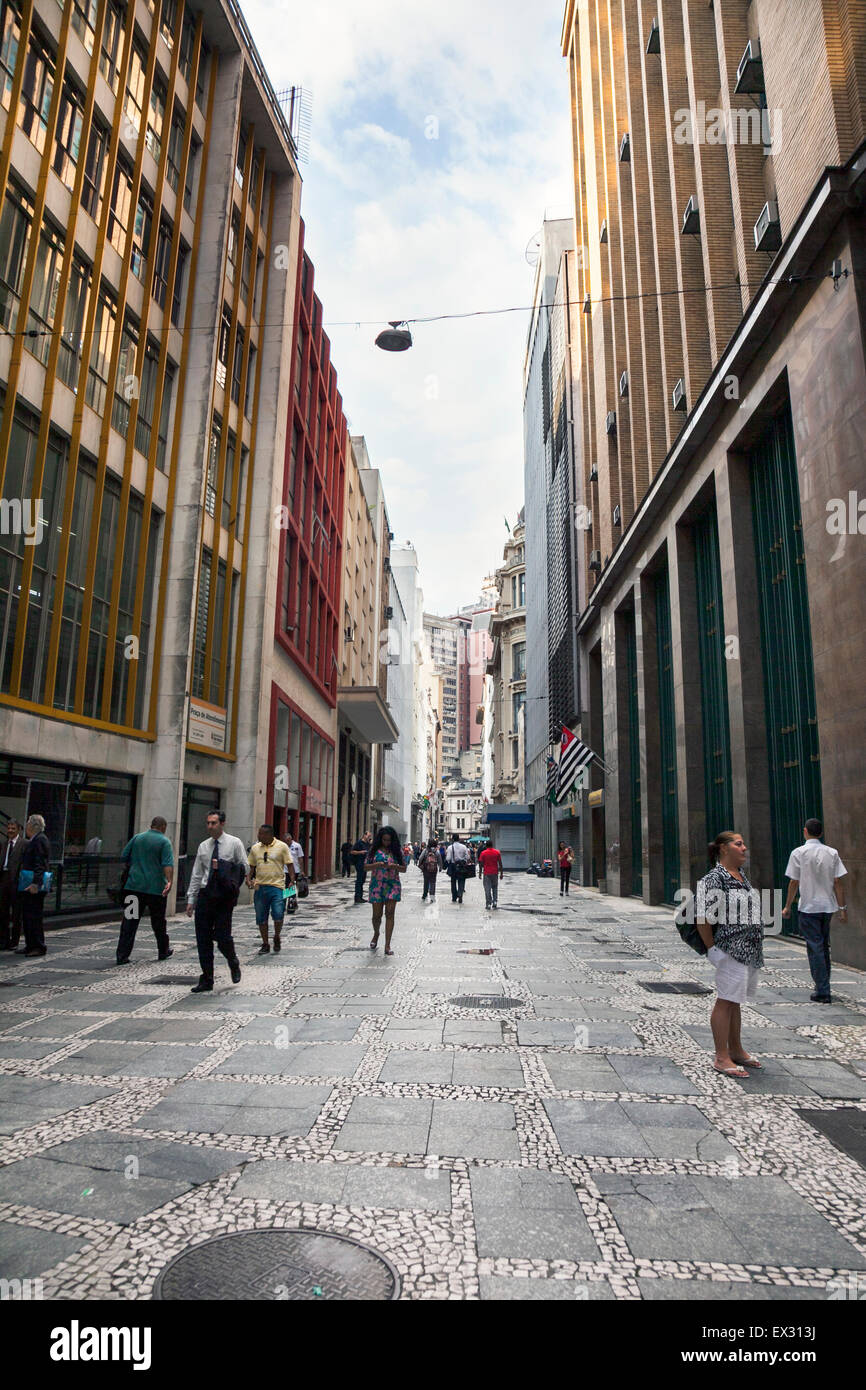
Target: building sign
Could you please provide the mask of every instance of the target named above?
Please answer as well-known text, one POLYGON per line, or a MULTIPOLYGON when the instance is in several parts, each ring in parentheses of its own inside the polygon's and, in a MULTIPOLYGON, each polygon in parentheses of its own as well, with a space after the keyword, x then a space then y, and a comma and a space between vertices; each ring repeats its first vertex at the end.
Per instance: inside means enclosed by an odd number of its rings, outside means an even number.
POLYGON ((193 697, 190 699, 188 728, 188 742, 210 751, 225 751, 226 739, 227 710, 193 697))
POLYGON ((588 803, 590 807, 599 807, 603 805, 604 789, 598 789, 589 793, 588 798, 588 803))
POLYGON ((300 810, 313 813, 322 814, 324 807, 324 800, 320 790, 311 786, 304 784, 301 788, 300 810))

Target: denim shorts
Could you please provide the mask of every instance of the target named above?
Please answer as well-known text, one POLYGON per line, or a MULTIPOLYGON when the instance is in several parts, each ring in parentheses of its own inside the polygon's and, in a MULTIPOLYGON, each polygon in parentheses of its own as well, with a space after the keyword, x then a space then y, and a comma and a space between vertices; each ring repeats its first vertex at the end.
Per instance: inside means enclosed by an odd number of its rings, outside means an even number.
POLYGON ((283 894, 283 888, 277 885, 261 885, 254 890, 254 904, 256 925, 260 927, 267 925, 270 913, 275 924, 282 922, 285 912, 285 900, 283 894))

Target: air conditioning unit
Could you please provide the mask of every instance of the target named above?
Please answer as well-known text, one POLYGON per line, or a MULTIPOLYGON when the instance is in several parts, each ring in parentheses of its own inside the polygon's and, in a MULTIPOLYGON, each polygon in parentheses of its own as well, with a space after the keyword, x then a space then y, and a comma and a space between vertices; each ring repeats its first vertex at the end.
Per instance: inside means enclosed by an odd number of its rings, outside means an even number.
POLYGON ((604 219, 601 224, 600 233, 600 244, 606 244, 608 240, 607 229, 607 223, 604 219))
POLYGON ((620 506, 616 505, 613 510, 613 523, 614 527, 621 527, 621 515, 620 506))
POLYGON ((619 393, 621 398, 627 398, 629 393, 629 384, 628 371, 624 370, 621 374, 619 380, 619 393))
POLYGON ((620 162, 630 162, 631 158, 630 151, 630 137, 628 131, 622 135, 619 150, 619 156, 620 162))
POLYGON ((764 77, 760 42, 755 38, 748 43, 738 66, 734 90, 738 94, 765 95, 764 77))
POLYGON ((393 607, 387 606, 384 611, 384 615, 386 620, 391 620, 393 617, 393 607))
POLYGON ((601 556, 600 551, 595 550, 591 552, 589 564, 589 569, 596 572, 601 570, 601 556))
POLYGON ((661 51, 660 32, 657 18, 653 18, 651 24, 646 47, 645 53, 658 55, 661 51))
POLYGON ((594 482, 598 480, 598 467, 594 464, 590 467, 589 478, 590 482, 594 482))
POLYGON ((389 542, 393 542, 394 540, 394 532, 390 531, 387 533, 389 542))
POLYGON ((354 627, 348 626, 344 631, 344 638, 347 643, 353 643, 354 639, 354 627))
POLYGON ((383 568, 386 573, 391 573, 391 563, 389 557, 385 556, 383 562, 383 568))
POLYGON ((775 252, 779 250, 782 242, 782 235, 777 203, 768 200, 754 226, 755 249, 760 251, 775 252))
POLYGON ((591 314, 591 299, 588 292, 585 296, 583 303, 583 314, 591 314))
POLYGON ((685 388, 683 380, 679 379, 676 384, 673 391, 672 396, 673 407, 675 411, 680 411, 685 412, 687 408, 685 388))
POLYGON ((682 235, 696 235, 700 233, 700 214, 696 198, 693 195, 688 201, 683 215, 683 219, 681 231, 682 235))
POLYGON ((616 433, 616 411, 609 411, 606 415, 605 428, 607 433, 610 434, 616 433))

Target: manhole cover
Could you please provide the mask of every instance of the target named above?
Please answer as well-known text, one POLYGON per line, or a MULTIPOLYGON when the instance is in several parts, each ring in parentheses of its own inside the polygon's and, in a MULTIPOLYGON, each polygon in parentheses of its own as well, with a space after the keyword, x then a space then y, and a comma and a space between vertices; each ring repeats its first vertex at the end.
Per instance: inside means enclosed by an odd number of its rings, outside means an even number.
POLYGON ((198 983, 199 975, 182 976, 164 975, 157 977, 153 977, 148 983, 168 985, 179 985, 194 984, 198 983))
POLYGON ((302 1230, 261 1230, 218 1236, 178 1255, 158 1276, 152 1298, 165 1301, 191 1300, 226 1301, 240 1298, 259 1301, 315 1300, 360 1301, 393 1301, 399 1296, 400 1278, 388 1259, 347 1237, 302 1230))
POLYGON ((691 981, 679 982, 651 982, 637 981, 647 992, 689 995, 707 995, 713 993, 710 989, 691 981))
POLYGON ((448 1002, 456 1006, 466 1008, 479 1008, 506 1009, 527 1007, 526 1001, 501 995, 469 995, 452 998, 448 1002))
POLYGON ((324 928, 312 929, 317 934, 327 934, 340 933, 345 929, 333 927, 334 928, 324 928))
POLYGON ((487 956, 495 953, 495 948, 459 948, 457 953, 462 954, 474 954, 487 956))

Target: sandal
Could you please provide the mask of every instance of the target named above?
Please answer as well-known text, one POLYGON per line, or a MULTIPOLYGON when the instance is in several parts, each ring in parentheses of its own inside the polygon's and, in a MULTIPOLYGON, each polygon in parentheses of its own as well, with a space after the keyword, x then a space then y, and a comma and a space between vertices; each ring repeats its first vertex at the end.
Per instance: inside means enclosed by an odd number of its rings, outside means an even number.
POLYGON ((394 954, 393 950, 389 949, 384 950, 384 955, 389 956, 393 956, 394 954))
POLYGON ((714 1062, 713 1066, 716 1071, 728 1077, 736 1079, 748 1079, 749 1072, 740 1067, 734 1066, 729 1068, 720 1066, 714 1062))
POLYGON ((373 952, 377 949, 378 945, 378 932, 373 938, 370 944, 370 948, 373 952))
POLYGON ((738 1066, 750 1068, 757 1070, 763 1069, 762 1064, 756 1059, 750 1056, 746 1056, 740 1058, 732 1059, 738 1066))

